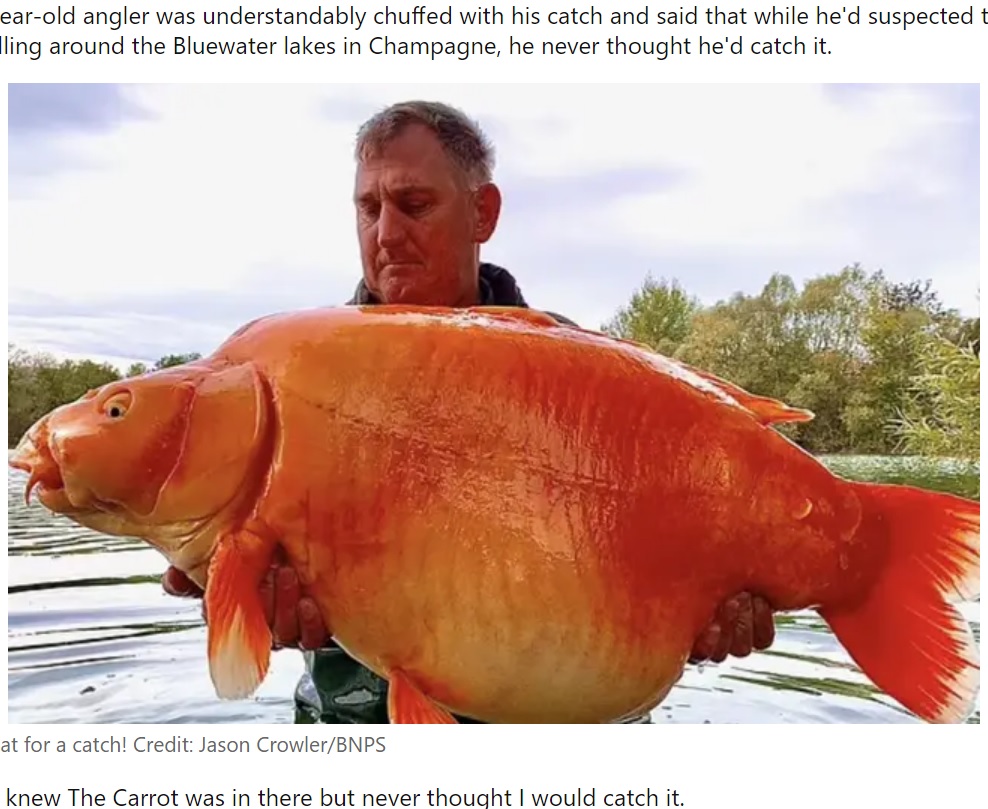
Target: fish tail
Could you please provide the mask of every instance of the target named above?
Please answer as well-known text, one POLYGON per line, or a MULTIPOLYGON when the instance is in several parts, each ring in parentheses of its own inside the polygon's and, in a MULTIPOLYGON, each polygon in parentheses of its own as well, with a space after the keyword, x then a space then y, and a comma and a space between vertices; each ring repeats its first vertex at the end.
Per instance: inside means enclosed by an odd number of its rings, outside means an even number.
POLYGON ((860 531, 868 533, 861 539, 880 542, 887 549, 883 567, 863 596, 850 603, 824 607, 820 612, 844 647, 872 681, 917 716, 932 723, 962 722, 973 710, 980 683, 979 652, 967 621, 951 603, 980 597, 980 503, 949 495, 902 486, 855 483, 865 513, 860 531))

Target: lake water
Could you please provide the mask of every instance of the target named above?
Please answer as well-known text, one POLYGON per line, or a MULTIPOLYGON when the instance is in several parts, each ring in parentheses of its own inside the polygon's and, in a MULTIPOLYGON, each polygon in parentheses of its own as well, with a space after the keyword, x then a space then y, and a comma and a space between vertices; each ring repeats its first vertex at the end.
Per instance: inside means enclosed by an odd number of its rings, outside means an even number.
MULTIPOLYGON (((253 699, 235 703, 216 699, 206 668, 206 637, 198 603, 166 596, 159 585, 164 559, 138 541, 101 536, 50 514, 35 502, 28 508, 23 502, 24 474, 8 471, 9 634, 8 721, 14 723, 288 723, 294 721, 292 694, 302 668, 301 653, 288 650, 274 653, 271 674, 253 699)), ((652 718, 660 723, 879 723, 916 721, 868 683, 815 612, 779 616, 777 640, 770 650, 739 660, 690 668, 652 718)), ((910 483, 979 498, 979 468, 954 463, 868 458, 830 458, 825 462, 848 478, 910 483)), ((980 603, 962 605, 980 643, 980 603)), ((980 706, 970 721, 980 722, 980 706)))

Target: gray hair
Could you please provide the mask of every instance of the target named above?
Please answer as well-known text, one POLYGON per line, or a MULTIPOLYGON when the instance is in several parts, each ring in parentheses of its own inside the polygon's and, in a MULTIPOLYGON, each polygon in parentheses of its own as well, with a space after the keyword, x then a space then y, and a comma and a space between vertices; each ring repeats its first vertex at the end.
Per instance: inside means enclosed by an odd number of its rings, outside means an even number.
POLYGON ((494 163, 494 151, 492 145, 479 126, 458 109, 440 102, 418 101, 408 101, 391 105, 367 120, 358 130, 355 155, 358 161, 377 152, 410 126, 417 124, 424 125, 434 132, 445 152, 465 173, 470 183, 479 184, 491 181, 494 163))

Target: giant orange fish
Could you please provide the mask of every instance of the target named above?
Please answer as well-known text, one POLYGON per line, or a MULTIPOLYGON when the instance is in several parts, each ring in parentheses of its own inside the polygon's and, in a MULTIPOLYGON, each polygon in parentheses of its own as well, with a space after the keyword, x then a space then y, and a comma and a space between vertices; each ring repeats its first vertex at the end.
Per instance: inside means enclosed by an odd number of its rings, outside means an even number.
POLYGON ((268 317, 244 326, 207 359, 107 385, 39 420, 9 462, 28 473, 43 505, 97 531, 142 537, 205 588, 210 672, 218 695, 230 698, 252 694, 267 672, 272 639, 257 590, 279 545, 342 648, 389 682, 389 713, 394 722, 452 722, 451 712, 490 722, 606 722, 647 711, 659 703, 679 677, 695 640, 725 599, 743 590, 763 595, 777 610, 817 609, 869 679, 916 715, 933 722, 962 721, 972 709, 979 685, 978 651, 969 627, 950 601, 978 597, 980 582, 980 508, 976 502, 912 488, 842 481, 769 425, 811 417, 628 343, 516 309, 447 310, 373 307, 314 310, 268 317))

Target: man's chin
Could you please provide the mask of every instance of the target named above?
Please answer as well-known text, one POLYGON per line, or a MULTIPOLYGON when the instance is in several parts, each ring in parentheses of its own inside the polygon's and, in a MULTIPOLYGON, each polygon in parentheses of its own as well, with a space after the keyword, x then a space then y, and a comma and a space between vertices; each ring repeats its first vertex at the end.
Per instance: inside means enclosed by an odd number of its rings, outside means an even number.
POLYGON ((393 278, 381 283, 381 292, 379 296, 382 302, 387 304, 417 306, 454 306, 455 302, 446 290, 439 289, 422 282, 422 279, 409 279, 393 278))

